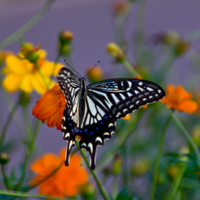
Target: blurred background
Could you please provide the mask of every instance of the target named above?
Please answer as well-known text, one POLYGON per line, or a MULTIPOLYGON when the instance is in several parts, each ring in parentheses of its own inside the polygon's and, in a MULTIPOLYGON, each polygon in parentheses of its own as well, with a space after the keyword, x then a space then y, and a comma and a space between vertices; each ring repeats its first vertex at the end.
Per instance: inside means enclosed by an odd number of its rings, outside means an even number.
MULTIPOLYGON (((58 38, 59 31, 68 30, 74 34, 70 64, 74 65, 77 71, 83 76, 86 74, 86 67, 94 65, 99 59, 105 78, 123 77, 127 76, 127 72, 123 72, 121 64, 115 64, 106 51, 106 45, 111 42, 116 42, 118 38, 116 32, 116 4, 117 0, 56 0, 48 13, 30 30, 23 37, 27 42, 31 42, 35 45, 40 44, 48 53, 48 59, 54 61, 56 57, 58 38)), ((160 60, 166 58, 161 56, 160 50, 157 46, 157 42, 162 34, 170 30, 177 32, 183 38, 193 38, 194 42, 191 42, 191 50, 186 56, 177 58, 174 62, 170 63, 171 67, 165 82, 162 86, 166 87, 168 83, 187 85, 188 90, 195 88, 199 83, 199 76, 195 75, 195 69, 200 66, 198 59, 193 59, 200 51, 200 47, 199 34, 193 34, 192 31, 200 28, 200 0, 170 0, 166 1, 154 0, 137 0, 133 5, 127 19, 124 24, 124 37, 127 44, 129 60, 133 65, 142 64, 150 71, 152 66, 154 70, 159 66, 160 60), (140 56, 137 47, 137 39, 140 40, 140 33, 145 40, 146 50, 147 54, 140 56), (151 55, 146 57, 147 60, 141 60, 146 55, 151 55), (154 53, 149 49, 154 48, 154 53), (141 17, 143 10, 145 14, 141 17), (142 21, 138 21, 139 17, 142 21)), ((2 41, 25 23, 38 12, 45 3, 45 0, 0 0, 0 41, 2 41)), ((66 144, 60 131, 48 127, 43 123, 40 128, 37 140, 39 151, 41 155, 45 152, 53 152, 58 153, 66 144)), ((0 93, 0 110, 1 116, 0 127, 4 124, 8 115, 8 110, 3 97, 0 93)), ((7 138, 13 138, 20 144, 21 133, 12 121, 7 138)), ((1 49, 19 52, 20 47, 18 43, 15 42, 1 49)), ((30 114, 32 120, 35 118, 32 115, 32 108, 40 96, 35 93, 31 99, 30 114)), ((17 162, 24 150, 22 147, 11 159, 11 164, 17 162)), ((13 100, 17 99, 17 94, 10 94, 13 100)), ((105 144, 107 149, 112 142, 112 139, 105 144)), ((98 152, 100 155, 103 148, 99 147, 98 152)), ((63 58, 59 61, 64 64, 63 58)), ((19 110, 16 116, 22 111, 19 110)), ((149 140, 154 140, 154 138, 149 138, 149 140)), ((151 76, 152 81, 154 76, 151 76)))

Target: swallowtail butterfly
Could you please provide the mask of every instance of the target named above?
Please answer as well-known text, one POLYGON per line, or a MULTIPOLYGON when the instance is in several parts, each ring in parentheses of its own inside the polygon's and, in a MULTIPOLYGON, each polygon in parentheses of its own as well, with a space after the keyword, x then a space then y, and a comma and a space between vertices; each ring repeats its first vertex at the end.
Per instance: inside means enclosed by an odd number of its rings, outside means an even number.
POLYGON ((90 153, 90 168, 93 169, 95 168, 97 145, 103 145, 106 139, 110 139, 115 130, 117 120, 138 109, 142 106, 153 102, 158 101, 164 97, 165 93, 161 87, 154 83, 149 81, 136 79, 125 79, 121 78, 105 80, 88 85, 85 82, 85 78, 74 75, 72 71, 66 68, 62 68, 58 76, 59 85, 65 96, 67 103, 63 114, 62 123, 62 131, 64 140, 68 140, 65 165, 69 166, 69 159, 72 148, 75 144, 75 140, 76 136, 80 136, 80 148, 84 148, 90 153))

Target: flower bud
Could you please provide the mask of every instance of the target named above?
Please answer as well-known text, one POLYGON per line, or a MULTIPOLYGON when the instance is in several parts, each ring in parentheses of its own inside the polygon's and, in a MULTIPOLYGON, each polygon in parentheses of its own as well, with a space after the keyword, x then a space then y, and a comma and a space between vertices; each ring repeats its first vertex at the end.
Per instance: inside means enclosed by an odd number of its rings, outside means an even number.
POLYGON ((9 157, 7 153, 6 152, 2 152, 1 154, 0 152, 0 164, 2 165, 6 165, 9 161, 9 157))
POLYGON ((65 55, 65 56, 69 54, 71 51, 71 41, 73 38, 74 37, 72 32, 68 31, 62 31, 59 35, 59 43, 58 45, 59 51, 61 55, 65 55))
POLYGON ((73 38, 74 36, 72 32, 68 31, 61 31, 60 35, 59 36, 59 42, 62 43, 70 42, 73 38))
POLYGON ((189 158, 184 154, 189 154, 190 152, 189 148, 186 146, 185 146, 181 148, 179 152, 179 153, 183 155, 180 156, 180 160, 184 162, 188 161, 189 158))
POLYGON ((80 193, 83 199, 91 200, 95 199, 96 191, 96 189, 93 183, 87 183, 80 187, 80 193))
POLYGON ((150 166, 150 161, 147 159, 143 158, 143 159, 137 161, 133 164, 132 169, 132 173, 137 175, 141 175, 145 174, 148 170, 150 166))
POLYGON ((167 172, 166 172, 168 177, 173 180, 179 173, 180 169, 178 165, 176 164, 169 164, 168 169, 167 167, 167 172))
POLYGON ((112 172, 112 174, 118 175, 121 171, 122 160, 119 154, 116 154, 114 158, 113 164, 111 172, 112 172))
POLYGON ((127 11, 128 7, 128 3, 127 0, 117 0, 119 1, 115 1, 113 5, 113 12, 115 15, 119 15, 123 14, 127 11))
POLYGON ((102 71, 101 67, 97 66, 93 69, 92 68, 94 67, 88 67, 86 71, 87 74, 89 72, 88 76, 88 80, 92 83, 97 82, 101 80, 102 80, 102 71))
POLYGON ((175 47, 174 52, 175 56, 180 56, 184 54, 188 49, 189 51, 190 45, 190 43, 185 41, 182 39, 180 40, 179 40, 175 47))
POLYGON ((175 45, 180 39, 180 35, 175 31, 171 30, 167 31, 166 33, 162 34, 161 41, 166 44, 172 46, 170 45, 175 45))
POLYGON ((41 47, 42 46, 38 46, 37 48, 34 47, 32 43, 28 43, 24 42, 21 46, 21 52, 25 59, 28 59, 30 62, 35 63, 36 63, 39 57, 39 54, 38 56, 37 52, 41 47))
POLYGON ((109 43, 107 46, 107 52, 111 57, 115 58, 117 62, 124 62, 125 58, 125 54, 124 53, 119 46, 115 43, 109 43))

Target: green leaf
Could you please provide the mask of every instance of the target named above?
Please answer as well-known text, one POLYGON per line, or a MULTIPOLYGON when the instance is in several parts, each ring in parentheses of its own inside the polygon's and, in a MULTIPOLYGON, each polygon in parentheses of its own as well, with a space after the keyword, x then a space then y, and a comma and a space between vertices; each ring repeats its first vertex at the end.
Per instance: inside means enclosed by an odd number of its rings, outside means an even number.
POLYGON ((133 197, 130 193, 130 187, 126 187, 124 188, 123 188, 117 196, 115 200, 140 200, 137 198, 133 197))

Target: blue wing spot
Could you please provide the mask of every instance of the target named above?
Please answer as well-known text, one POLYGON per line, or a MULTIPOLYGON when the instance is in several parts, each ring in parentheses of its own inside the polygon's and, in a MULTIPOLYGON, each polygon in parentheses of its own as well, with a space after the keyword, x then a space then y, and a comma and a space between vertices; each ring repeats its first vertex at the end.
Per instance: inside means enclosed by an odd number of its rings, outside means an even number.
POLYGON ((92 130, 90 133, 90 136, 92 136, 94 132, 92 130))
POLYGON ((101 128, 97 127, 96 126, 96 130, 99 130, 101 128))
POLYGON ((83 133, 83 131, 81 130, 78 132, 83 133))
POLYGON ((69 122, 71 118, 69 117, 67 119, 69 122))
POLYGON ((70 128, 72 125, 72 123, 69 123, 70 128))
POLYGON ((104 125, 104 121, 103 123, 101 120, 100 125, 104 125))
POLYGON ((107 120, 108 118, 108 116, 105 116, 104 119, 107 120))
POLYGON ((88 131, 88 129, 84 129, 84 133, 87 133, 88 131))

